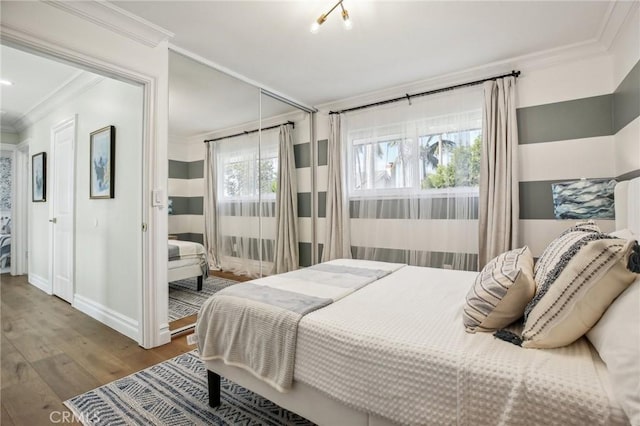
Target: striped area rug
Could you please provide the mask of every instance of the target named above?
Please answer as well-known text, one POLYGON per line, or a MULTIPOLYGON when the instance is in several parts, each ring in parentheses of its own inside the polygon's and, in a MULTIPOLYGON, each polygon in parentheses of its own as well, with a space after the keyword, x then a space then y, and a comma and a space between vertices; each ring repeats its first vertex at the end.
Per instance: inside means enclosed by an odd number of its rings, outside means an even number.
POLYGON ((206 368, 194 351, 161 363, 65 401, 64 403, 84 425, 151 425, 162 426, 197 425, 314 425, 311 422, 234 383, 222 378, 221 383, 221 405, 215 409, 208 406, 208 395, 206 373, 206 368))
POLYGON ((236 281, 215 277, 209 277, 204 280, 202 291, 197 292, 197 282, 196 278, 190 278, 169 283, 169 303, 168 310, 170 322, 198 313, 201 307, 206 300, 216 292, 237 282, 236 281))

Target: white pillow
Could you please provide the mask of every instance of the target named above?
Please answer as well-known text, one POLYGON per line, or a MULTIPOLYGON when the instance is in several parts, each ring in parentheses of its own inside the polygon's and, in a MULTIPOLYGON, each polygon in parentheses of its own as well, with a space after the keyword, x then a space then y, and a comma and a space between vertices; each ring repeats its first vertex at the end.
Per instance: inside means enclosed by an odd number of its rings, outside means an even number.
POLYGON ((533 258, 530 249, 527 246, 500 254, 489 262, 478 275, 473 285, 466 296, 466 303, 463 314, 463 321, 466 331, 470 333, 494 331, 506 327, 523 316, 524 309, 534 296, 535 290, 535 282, 533 278, 533 258))
POLYGON ((614 393, 632 425, 640 425, 640 278, 638 278, 613 302, 593 328, 587 333, 587 337, 595 348, 606 365, 609 372, 614 393))

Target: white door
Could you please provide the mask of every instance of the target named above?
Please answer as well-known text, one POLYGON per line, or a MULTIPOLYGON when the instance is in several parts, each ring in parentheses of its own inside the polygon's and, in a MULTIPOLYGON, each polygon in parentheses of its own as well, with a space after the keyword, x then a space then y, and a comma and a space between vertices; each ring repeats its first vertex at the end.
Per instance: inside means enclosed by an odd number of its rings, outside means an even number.
POLYGON ((51 190, 51 241, 50 266, 53 294, 71 303, 73 302, 74 286, 74 197, 75 141, 75 118, 64 121, 52 129, 52 137, 50 167, 52 183, 48 185, 51 190))

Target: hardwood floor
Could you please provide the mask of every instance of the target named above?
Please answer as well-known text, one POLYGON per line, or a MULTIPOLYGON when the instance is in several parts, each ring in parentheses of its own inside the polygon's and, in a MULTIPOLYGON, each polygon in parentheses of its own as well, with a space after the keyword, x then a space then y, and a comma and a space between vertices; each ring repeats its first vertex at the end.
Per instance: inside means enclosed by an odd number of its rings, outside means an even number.
POLYGON ((186 334, 175 338, 169 344, 149 350, 139 347, 137 343, 75 309, 60 299, 46 294, 28 283, 26 276, 14 277, 3 273, 0 277, 1 296, 0 301, 1 330, 0 351, 1 366, 0 375, 0 425, 48 425, 54 423, 71 423, 69 410, 62 404, 64 400, 196 348, 186 344, 186 334))

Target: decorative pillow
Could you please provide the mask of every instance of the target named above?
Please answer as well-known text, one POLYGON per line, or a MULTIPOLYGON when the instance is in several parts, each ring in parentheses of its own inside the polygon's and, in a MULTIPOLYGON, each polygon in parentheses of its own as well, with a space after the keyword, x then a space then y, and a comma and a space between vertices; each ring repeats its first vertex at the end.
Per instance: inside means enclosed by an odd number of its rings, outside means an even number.
POLYGON ((638 236, 634 235, 632 231, 629 229, 620 229, 622 230, 617 230, 613 232, 609 233, 610 236, 629 240, 637 240, 638 236))
POLYGON ((640 249, 635 241, 615 238, 595 231, 591 228, 579 225, 566 231, 549 245, 539 260, 534 276, 537 284, 536 294, 525 310, 525 324, 522 336, 522 346, 530 348, 553 348, 568 345, 582 336, 596 323, 614 299, 636 279, 635 271, 640 272, 640 249))
POLYGON ((587 333, 587 337, 595 348, 606 365, 610 374, 612 388, 615 395, 632 425, 640 425, 640 277, 615 300, 592 329, 587 333))
POLYGON ((531 300, 535 291, 535 282, 533 278, 533 255, 527 246, 506 252, 491 260, 478 275, 474 284, 466 296, 466 304, 463 314, 463 321, 467 332, 473 333, 477 331, 488 332, 507 326, 516 320, 522 317, 525 307, 531 300))
MULTIPOLYGON (((543 282, 545 278, 561 261, 561 257, 565 252, 588 234, 593 233, 600 233, 600 228, 592 221, 587 222, 578 222, 575 226, 570 228, 565 231, 556 239, 549 244, 536 263, 534 270, 534 279, 538 287, 543 282)), ((540 289, 536 288, 536 295, 540 289)))

